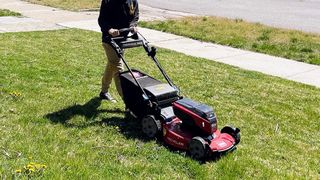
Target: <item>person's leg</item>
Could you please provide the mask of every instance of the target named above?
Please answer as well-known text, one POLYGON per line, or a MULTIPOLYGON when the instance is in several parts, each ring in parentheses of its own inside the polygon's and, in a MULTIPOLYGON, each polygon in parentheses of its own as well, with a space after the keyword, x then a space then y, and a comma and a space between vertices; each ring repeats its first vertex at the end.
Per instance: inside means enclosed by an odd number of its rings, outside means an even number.
POLYGON ((108 93, 109 88, 112 81, 112 78, 115 77, 115 81, 117 90, 120 96, 122 96, 122 93, 119 78, 118 79, 119 72, 123 71, 123 64, 121 60, 119 58, 114 50, 109 44, 103 43, 103 46, 108 60, 107 63, 102 80, 102 84, 101 93, 108 93))
POLYGON ((107 63, 102 79, 102 83, 101 92, 106 93, 107 93, 110 87, 114 73, 114 71, 113 73, 114 69, 113 66, 109 63, 107 63))
POLYGON ((120 81, 119 74, 121 72, 124 70, 123 65, 123 63, 121 59, 119 63, 118 63, 116 67, 116 71, 114 75, 114 79, 117 91, 118 91, 119 95, 123 98, 123 95, 120 81))

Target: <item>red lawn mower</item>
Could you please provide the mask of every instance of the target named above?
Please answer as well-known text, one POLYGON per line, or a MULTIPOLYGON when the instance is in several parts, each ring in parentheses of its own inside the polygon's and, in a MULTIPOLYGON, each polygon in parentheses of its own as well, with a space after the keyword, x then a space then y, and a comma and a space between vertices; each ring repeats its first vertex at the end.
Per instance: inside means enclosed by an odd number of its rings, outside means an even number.
POLYGON ((153 138, 160 135, 167 144, 179 149, 188 151, 193 158, 198 159, 204 159, 213 155, 229 152, 235 149, 240 140, 240 129, 230 126, 224 126, 220 132, 217 126, 217 118, 212 108, 206 105, 184 97, 179 95, 179 89, 173 83, 159 63, 156 57, 156 48, 149 46, 147 41, 140 33, 129 35, 127 34, 132 30, 131 28, 120 29, 120 37, 111 38, 110 43, 124 63, 128 70, 120 73, 120 80, 123 92, 123 99, 128 111, 136 118, 141 120, 142 132, 149 138, 153 138), (157 66, 167 82, 164 83, 138 70, 132 69, 129 67, 123 56, 123 50, 127 48, 142 47, 144 47, 147 54, 157 66))

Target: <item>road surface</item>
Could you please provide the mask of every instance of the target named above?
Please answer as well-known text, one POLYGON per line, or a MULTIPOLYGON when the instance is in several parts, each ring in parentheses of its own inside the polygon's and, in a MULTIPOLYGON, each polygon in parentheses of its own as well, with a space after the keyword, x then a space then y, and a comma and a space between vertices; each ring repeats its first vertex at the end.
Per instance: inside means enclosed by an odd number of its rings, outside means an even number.
POLYGON ((320 33, 320 0, 139 0, 140 3, 149 6, 164 9, 192 13, 202 15, 215 16, 231 18, 237 18, 252 22, 257 22, 271 26, 299 30, 307 32, 311 32, 320 33))

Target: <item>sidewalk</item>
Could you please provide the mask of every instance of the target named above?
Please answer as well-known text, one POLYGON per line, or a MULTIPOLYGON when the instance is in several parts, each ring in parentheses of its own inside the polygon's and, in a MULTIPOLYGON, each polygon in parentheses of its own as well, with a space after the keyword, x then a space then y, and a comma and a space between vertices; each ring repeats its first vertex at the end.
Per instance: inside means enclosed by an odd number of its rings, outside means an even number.
MULTIPOLYGON (((266 74, 280 77, 286 79, 315 86, 320 88, 320 66, 312 65, 286 59, 248 51, 241 50, 215 44, 202 42, 183 37, 144 28, 140 28, 140 32, 154 45, 160 47, 169 49, 189 55, 204 58, 249 70, 256 71, 266 74)), ((28 18, 14 18, 12 17, 0 18, 0 32, 11 32, 35 30, 45 30, 67 28, 76 28, 101 32, 97 22, 98 12, 71 12, 43 6, 31 4, 18 0, 12 0, 8 2, 4 0, 0 0, 0 8, 13 10, 21 13, 28 18)), ((186 13, 172 12, 148 7, 141 5, 141 20, 163 19, 181 17, 191 15, 186 13)))

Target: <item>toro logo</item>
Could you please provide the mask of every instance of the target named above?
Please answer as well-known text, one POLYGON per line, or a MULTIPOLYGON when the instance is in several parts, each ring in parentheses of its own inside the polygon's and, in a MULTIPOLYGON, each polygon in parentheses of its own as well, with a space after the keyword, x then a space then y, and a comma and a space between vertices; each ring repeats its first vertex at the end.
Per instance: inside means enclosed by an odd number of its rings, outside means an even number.
POLYGON ((178 142, 178 141, 173 139, 169 137, 167 139, 171 142, 175 144, 180 146, 184 146, 184 143, 180 142, 178 142))

